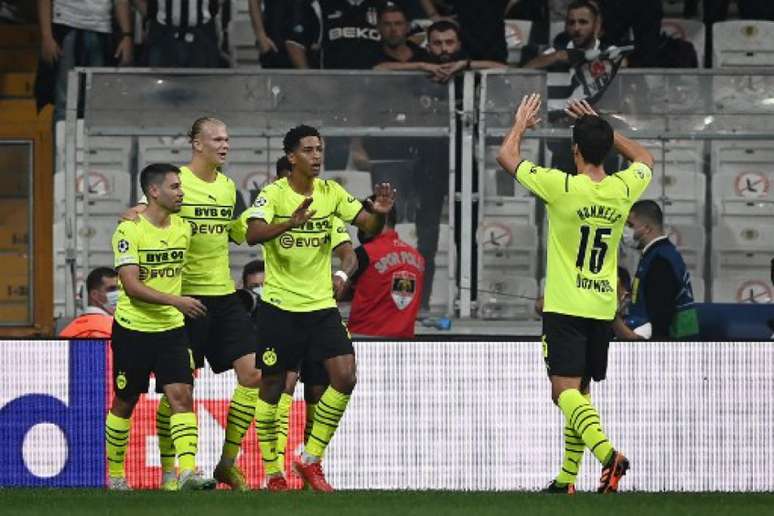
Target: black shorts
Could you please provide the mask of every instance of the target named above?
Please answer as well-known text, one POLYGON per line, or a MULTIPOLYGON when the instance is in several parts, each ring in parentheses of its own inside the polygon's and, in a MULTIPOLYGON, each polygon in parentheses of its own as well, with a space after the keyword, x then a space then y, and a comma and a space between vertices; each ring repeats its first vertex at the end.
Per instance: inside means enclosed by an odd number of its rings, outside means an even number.
POLYGON ((611 321, 600 320, 554 313, 543 313, 543 349, 545 362, 549 375, 591 378, 597 381, 603 380, 606 375, 609 342, 612 336, 611 321))
POLYGON ((194 356, 195 364, 197 369, 203 367, 205 357, 213 371, 217 374, 231 369, 234 361, 246 355, 256 352, 257 344, 254 324, 239 297, 235 292, 227 295, 217 296, 193 296, 204 304, 207 309, 207 314, 203 317, 195 319, 186 318, 186 327, 194 356))
POLYGON ((111 346, 113 354, 113 384, 116 395, 123 400, 148 391, 149 377, 152 372, 156 379, 157 391, 162 392, 165 385, 179 383, 193 385, 193 361, 185 329, 181 327, 161 332, 144 332, 127 329, 114 321, 112 329, 111 346))
MULTIPOLYGON (((258 328, 259 344, 256 359, 257 365, 265 375, 279 373, 289 370, 298 370, 304 360, 321 365, 325 359, 355 353, 349 333, 341 318, 337 307, 307 312, 290 312, 261 301, 258 308, 258 328)), ((316 378, 307 378, 307 380, 319 380, 316 378)))
POLYGON ((330 380, 324 365, 322 362, 305 359, 302 362, 300 367, 299 376, 300 381, 306 385, 328 385, 330 380))

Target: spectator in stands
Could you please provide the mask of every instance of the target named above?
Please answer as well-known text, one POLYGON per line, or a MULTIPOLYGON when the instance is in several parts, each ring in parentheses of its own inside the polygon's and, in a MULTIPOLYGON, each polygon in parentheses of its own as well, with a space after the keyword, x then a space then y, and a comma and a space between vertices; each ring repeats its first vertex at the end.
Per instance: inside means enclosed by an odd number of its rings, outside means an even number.
POLYGON ((54 121, 64 120, 68 73, 75 67, 91 66, 96 67, 109 66, 116 64, 123 66, 130 65, 133 60, 133 43, 131 10, 129 0, 37 0, 39 22, 41 38, 41 56, 35 88, 38 107, 54 102, 54 121), (114 10, 120 34, 113 38, 112 14, 114 10))
MULTIPOLYGON (((445 0, 454 12, 460 28, 461 43, 474 61, 493 61, 505 64, 507 60, 507 48, 505 36, 504 15, 508 0, 488 0, 484 1, 456 0, 445 0)), ((428 18, 437 21, 442 20, 433 0, 420 0, 428 18)))
POLYGON ((289 7, 291 2, 287 0, 249 0, 249 12, 256 39, 256 46, 259 52, 260 63, 263 68, 293 68, 289 57, 284 43, 289 23, 290 11, 289 7))
POLYGON ((624 46, 630 43, 630 30, 633 34, 635 50, 629 59, 629 65, 633 67, 659 67, 659 48, 661 40, 661 24, 663 16, 662 0, 596 0, 602 19, 602 39, 606 45, 624 46))
POLYGON ((215 22, 215 18, 220 8, 221 0, 134 0, 140 5, 140 9, 147 14, 148 22, 145 61, 148 66, 155 67, 211 68, 222 65, 215 22))
POLYGON ((506 68, 504 62, 489 60, 472 59, 463 46, 459 27, 453 22, 446 20, 442 20, 432 24, 427 30, 428 36, 428 46, 431 62, 441 65, 442 78, 444 82, 468 69, 506 68))
POLYGON ((86 286, 88 295, 87 306, 83 314, 76 318, 60 332, 60 337, 95 338, 110 338, 112 333, 113 317, 118 298, 118 285, 117 274, 114 269, 106 267, 97 267, 88 274, 86 281, 86 286))
POLYGON ((253 292, 258 296, 260 296, 264 281, 265 273, 264 261, 257 259, 249 262, 244 266, 242 276, 242 287, 253 292))
POLYGON ((631 207, 627 222, 627 231, 624 236, 628 243, 642 252, 632 287, 631 302, 625 320, 620 316, 614 321, 613 328, 617 337, 623 339, 658 339, 683 338, 698 335, 698 325, 689 273, 681 255, 664 232, 662 211, 656 202, 649 200, 640 200, 631 207))
POLYGON ((369 69, 373 67, 381 45, 379 32, 376 26, 379 9, 381 5, 381 0, 317 0, 320 8, 321 22, 307 2, 294 2, 290 25, 291 30, 287 37, 287 50, 291 60, 296 68, 309 68, 307 52, 314 35, 319 28, 321 36, 321 67, 327 69, 369 69))
MULTIPOLYGON (((410 245, 402 241, 395 230, 396 214, 394 206, 386 218, 385 224, 380 234, 371 237, 359 230, 358 237, 362 245, 355 250, 357 257, 358 267, 352 279, 352 288, 354 292, 348 326, 352 334, 389 338, 413 338, 415 324, 421 303, 425 263, 420 253, 410 245)), ((364 201, 364 205, 368 210, 369 203, 364 201)))
MULTIPOLYGON (((600 42, 598 38, 600 27, 599 11, 594 3, 582 0, 575 0, 568 5, 565 21, 565 31, 555 39, 554 45, 547 49, 544 53, 525 64, 525 68, 545 69, 554 72, 571 72, 573 65, 581 63, 585 60, 584 51, 592 49, 600 49, 600 42)), ((564 98, 570 98, 568 93, 564 98)))

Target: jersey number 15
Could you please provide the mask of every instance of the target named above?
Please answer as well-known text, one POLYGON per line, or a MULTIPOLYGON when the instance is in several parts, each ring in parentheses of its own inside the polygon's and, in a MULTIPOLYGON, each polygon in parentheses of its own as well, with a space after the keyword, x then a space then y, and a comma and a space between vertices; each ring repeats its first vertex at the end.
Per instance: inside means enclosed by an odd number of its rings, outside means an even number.
MULTIPOLYGON (((610 236, 612 232, 612 228, 597 228, 594 234, 593 246, 590 253, 589 260, 589 270, 595 274, 600 272, 603 266, 606 253, 608 249, 608 244, 603 240, 610 236)), ((576 263, 576 267, 582 270, 584 269, 585 258, 591 230, 590 226, 584 225, 580 227, 581 236, 576 263)))

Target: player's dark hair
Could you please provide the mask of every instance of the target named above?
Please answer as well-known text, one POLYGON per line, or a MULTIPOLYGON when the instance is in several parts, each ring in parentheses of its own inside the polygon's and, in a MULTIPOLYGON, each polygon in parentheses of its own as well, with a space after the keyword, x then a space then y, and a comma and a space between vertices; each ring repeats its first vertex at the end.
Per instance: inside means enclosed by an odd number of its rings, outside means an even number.
POLYGON ((599 15, 599 9, 595 3, 587 0, 574 0, 568 4, 567 9, 568 14, 572 10, 584 8, 588 9, 593 15, 596 19, 599 15))
POLYGON ((320 138, 322 138, 318 130, 310 126, 302 124, 291 129, 287 132, 283 140, 283 148, 286 154, 293 152, 297 149, 302 138, 313 136, 320 138))
POLYGON ((171 172, 179 174, 180 172, 179 168, 174 165, 166 163, 155 163, 147 166, 140 172, 140 185, 144 194, 149 198, 149 186, 153 184, 160 186, 164 181, 167 174, 171 172))
POLYGON ((292 170, 292 166, 287 156, 283 156, 277 160, 276 165, 276 175, 278 179, 281 178, 287 177, 292 170))
POLYGON ((117 272, 113 268, 107 267, 97 267, 89 273, 86 279, 86 284, 87 292, 99 288, 102 284, 103 278, 113 278, 117 276, 117 272))
POLYGON ((222 121, 216 118, 212 117, 200 117, 194 121, 190 130, 188 131, 187 136, 189 140, 189 143, 193 143, 193 142, 201 133, 204 125, 208 123, 212 123, 216 124, 225 125, 222 121))
POLYGON ((392 13, 398 13, 402 14, 405 20, 408 20, 408 17, 404 9, 399 5, 393 2, 388 1, 383 5, 379 11, 378 16, 380 21, 385 14, 392 13))
POLYGON ((249 262, 244 266, 242 274, 242 281, 243 287, 247 282, 247 277, 252 274, 264 272, 265 270, 265 263, 261 260, 257 259, 249 262))
POLYGON ((449 30, 454 31, 457 36, 457 38, 461 40, 460 28, 457 24, 449 20, 440 20, 430 25, 427 29, 427 37, 429 41, 432 32, 445 32, 449 30))
POLYGON ((586 162, 597 166, 601 165, 609 153, 613 145, 613 130, 609 123, 600 117, 591 115, 584 115, 576 121, 572 129, 572 143, 577 144, 580 153, 586 162))
MULTIPOLYGON (((390 227, 395 227, 397 220, 397 212, 394 203, 389 213, 385 216, 385 224, 390 227)), ((373 211, 370 207, 371 205, 365 199, 362 201, 364 209, 371 214, 373 211)), ((366 199, 374 202, 377 195, 373 194, 366 199)))
POLYGON ((641 200, 634 203, 629 211, 634 214, 638 219, 652 226, 659 230, 663 229, 663 213, 658 203, 652 200, 641 200))

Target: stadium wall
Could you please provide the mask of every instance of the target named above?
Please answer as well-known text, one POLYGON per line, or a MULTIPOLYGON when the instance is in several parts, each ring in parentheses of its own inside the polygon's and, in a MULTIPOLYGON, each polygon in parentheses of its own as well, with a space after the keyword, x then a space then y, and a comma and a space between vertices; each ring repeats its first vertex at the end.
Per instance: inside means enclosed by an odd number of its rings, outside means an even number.
MULTIPOLYGON (((324 461, 332 485, 344 489, 535 490, 553 477, 560 463, 562 418, 550 401, 540 344, 536 342, 358 342, 359 383, 349 409, 324 461)), ((593 387, 594 402, 600 410, 607 434, 631 459, 633 468, 622 485, 624 489, 647 491, 771 491, 774 487, 774 431, 774 342, 612 343, 607 381, 593 387)), ((106 483, 102 419, 110 401, 110 355, 104 341, 25 341, 0 341, 0 486, 99 487, 106 483)), ((220 454, 228 402, 235 380, 232 374, 215 376, 207 369, 198 378, 195 395, 200 427, 199 462, 204 471, 211 471, 220 454)), ((157 396, 148 394, 137 404, 127 462, 129 481, 134 487, 156 488, 160 475, 154 424, 157 396)), ((257 443, 252 429, 240 460, 254 488, 262 484, 257 443)), ((292 413, 289 452, 299 446, 303 431, 304 405, 299 387, 292 413)), ((600 468, 587 452, 578 488, 594 489, 600 468)), ((298 478, 291 478, 291 484, 300 487, 298 478)))

